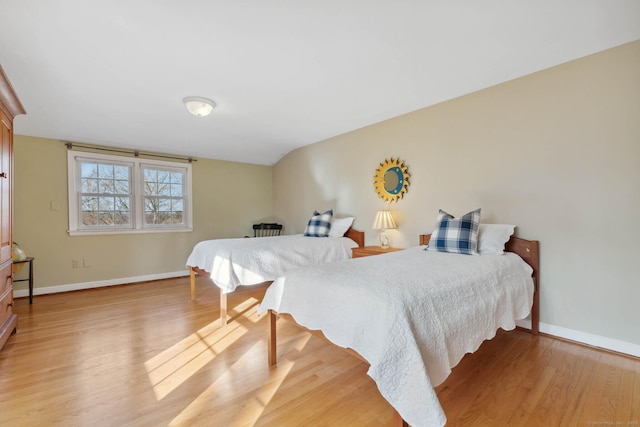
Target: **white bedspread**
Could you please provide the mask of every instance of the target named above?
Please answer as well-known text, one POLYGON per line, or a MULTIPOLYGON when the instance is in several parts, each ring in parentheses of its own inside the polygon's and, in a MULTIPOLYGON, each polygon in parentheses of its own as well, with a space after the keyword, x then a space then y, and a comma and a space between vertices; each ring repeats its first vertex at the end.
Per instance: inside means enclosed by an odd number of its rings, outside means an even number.
POLYGON ((374 379, 381 393, 411 426, 444 426, 446 419, 433 388, 443 382, 466 353, 475 351, 485 339, 493 338, 499 327, 508 330, 515 328, 515 320, 524 318, 529 314, 533 299, 532 269, 516 254, 474 256, 423 251, 421 246, 403 251, 295 270, 275 280, 269 288, 259 308, 259 314, 271 309, 278 312, 291 314, 298 323, 312 330, 321 330, 327 338, 337 345, 354 349, 370 363, 368 374, 374 379))
POLYGON ((292 269, 312 265, 348 259, 351 257, 351 248, 359 246, 352 239, 345 237, 336 238, 330 237, 323 238, 313 237, 308 237, 301 235, 293 235, 253 238, 219 239, 200 242, 196 244, 186 263, 188 267, 197 267, 209 273, 214 283, 226 293, 231 292, 239 285, 253 285, 273 280, 292 269))

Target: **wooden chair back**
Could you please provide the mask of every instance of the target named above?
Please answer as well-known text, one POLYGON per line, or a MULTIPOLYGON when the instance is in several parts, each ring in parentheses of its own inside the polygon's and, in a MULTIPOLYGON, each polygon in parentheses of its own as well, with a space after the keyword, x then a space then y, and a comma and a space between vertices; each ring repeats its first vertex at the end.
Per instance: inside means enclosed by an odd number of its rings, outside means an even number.
POLYGON ((253 227, 254 233, 254 237, 259 237, 278 236, 280 235, 283 227, 282 224, 272 223, 261 223, 259 224, 254 224, 253 227))

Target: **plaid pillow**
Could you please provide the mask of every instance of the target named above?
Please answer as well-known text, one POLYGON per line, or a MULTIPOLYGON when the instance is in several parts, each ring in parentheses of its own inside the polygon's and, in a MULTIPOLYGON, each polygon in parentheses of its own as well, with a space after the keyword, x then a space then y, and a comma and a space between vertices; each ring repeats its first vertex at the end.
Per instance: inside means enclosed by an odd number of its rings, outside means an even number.
POLYGON ((317 237, 327 237, 329 233, 331 226, 331 219, 333 214, 333 210, 329 210, 321 214, 316 211, 314 211, 313 215, 310 219, 305 230, 304 236, 317 237))
POLYGON ((426 250, 464 254, 477 254, 478 234, 481 208, 463 215, 458 220, 445 211, 440 210, 437 218, 435 227, 426 250))

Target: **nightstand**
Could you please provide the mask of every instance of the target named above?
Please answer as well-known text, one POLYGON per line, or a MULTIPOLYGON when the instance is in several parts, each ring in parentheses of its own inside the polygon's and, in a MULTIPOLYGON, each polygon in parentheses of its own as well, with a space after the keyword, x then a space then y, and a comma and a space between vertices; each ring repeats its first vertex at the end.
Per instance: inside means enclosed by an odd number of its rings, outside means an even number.
POLYGON ((402 250, 401 248, 395 248, 391 247, 384 249, 379 246, 366 246, 364 247, 360 247, 352 248, 352 258, 366 257, 368 256, 384 254, 402 250))
MULTIPOLYGON (((17 261, 15 259, 13 262, 14 269, 18 264, 27 263, 29 264, 28 271, 28 277, 23 279, 16 279, 14 278, 13 283, 24 281, 28 281, 29 287, 29 304, 32 304, 33 296, 33 282, 34 284, 33 275, 33 265, 34 257, 26 257, 25 259, 17 261)), ((14 273, 14 277, 16 276, 15 271, 14 273)))

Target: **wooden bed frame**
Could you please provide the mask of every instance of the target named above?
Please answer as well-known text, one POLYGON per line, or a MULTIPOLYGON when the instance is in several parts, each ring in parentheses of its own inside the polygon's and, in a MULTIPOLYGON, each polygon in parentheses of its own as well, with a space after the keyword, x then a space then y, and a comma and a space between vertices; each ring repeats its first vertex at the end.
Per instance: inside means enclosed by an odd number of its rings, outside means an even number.
MULTIPOLYGON (((539 241, 535 240, 528 240, 512 236, 505 246, 505 250, 519 255, 533 270, 532 276, 534 284, 534 289, 533 302, 531 312, 531 334, 535 335, 539 335, 539 287, 538 283, 539 271, 539 241)), ((288 314, 279 314, 273 310, 268 310, 268 363, 270 367, 277 365, 277 344, 276 323, 278 316, 292 322, 301 328, 330 342, 320 330, 310 330, 298 324, 292 316, 288 314)), ((408 423, 404 421, 398 412, 394 409, 393 427, 409 427, 408 423)), ((431 235, 427 234, 419 236, 420 245, 428 245, 431 235)), ((365 359, 354 350, 349 348, 342 349, 367 363, 365 359)))
MULTIPOLYGON (((195 288, 196 274, 201 275, 206 277, 210 277, 210 273, 197 267, 189 266, 190 282, 191 300, 195 302, 195 288)), ((228 315, 227 294, 221 289, 219 290, 220 310, 220 318, 222 326, 226 325, 229 320, 228 315)), ((359 247, 363 247, 365 238, 363 231, 359 231, 352 228, 349 228, 344 236, 349 238, 356 242, 359 247)), ((270 283, 269 281, 264 283, 270 283)))

